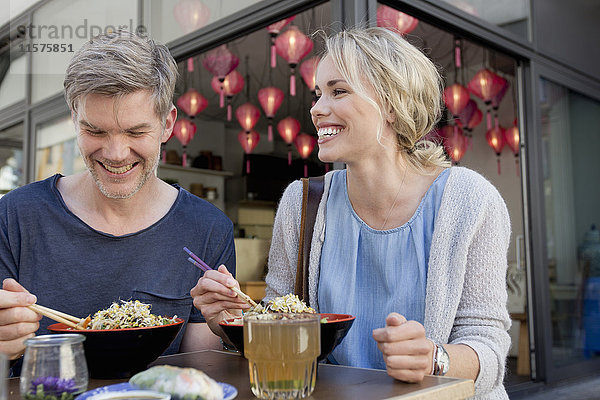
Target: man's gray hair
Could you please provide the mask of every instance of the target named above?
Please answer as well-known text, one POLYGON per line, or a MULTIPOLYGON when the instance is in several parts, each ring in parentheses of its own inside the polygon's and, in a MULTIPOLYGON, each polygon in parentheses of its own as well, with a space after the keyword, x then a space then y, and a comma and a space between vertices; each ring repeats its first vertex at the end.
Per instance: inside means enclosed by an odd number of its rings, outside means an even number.
POLYGON ((178 74, 177 65, 166 46, 157 43, 151 39, 141 37, 125 31, 120 31, 102 35, 93 38, 82 46, 74 55, 66 71, 64 83, 65 97, 71 111, 77 115, 87 94, 96 94, 119 97, 142 90, 147 90, 151 93, 156 114, 164 122, 172 107, 174 90, 178 74))

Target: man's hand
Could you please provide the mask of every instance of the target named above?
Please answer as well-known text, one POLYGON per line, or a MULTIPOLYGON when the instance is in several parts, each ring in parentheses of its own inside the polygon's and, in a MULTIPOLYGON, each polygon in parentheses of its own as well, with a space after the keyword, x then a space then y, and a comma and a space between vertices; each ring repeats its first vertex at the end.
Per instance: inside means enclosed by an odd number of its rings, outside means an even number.
POLYGON ((415 321, 407 321, 405 317, 397 313, 392 312, 386 317, 386 327, 373 330, 373 337, 377 342, 379 350, 382 352, 387 369, 389 375, 399 380, 407 382, 419 382, 423 380, 424 376, 431 373, 433 358, 433 344, 425 335, 425 330, 422 324, 415 321))
POLYGON ((3 281, 3 287, 0 291, 0 351, 6 353, 10 359, 15 359, 21 356, 25 349, 24 341, 29 338, 34 337, 39 327, 39 321, 42 316, 27 308, 27 306, 35 303, 37 299, 18 283, 15 279, 8 278, 3 281))
POLYGON ((239 288, 239 284, 225 266, 221 264, 217 271, 212 270, 206 271, 195 286, 190 293, 193 298, 193 303, 196 308, 200 310, 211 330, 216 334, 222 337, 224 336, 218 324, 221 320, 241 315, 241 310, 251 308, 248 304, 239 298, 234 291, 229 288, 234 287, 239 288))

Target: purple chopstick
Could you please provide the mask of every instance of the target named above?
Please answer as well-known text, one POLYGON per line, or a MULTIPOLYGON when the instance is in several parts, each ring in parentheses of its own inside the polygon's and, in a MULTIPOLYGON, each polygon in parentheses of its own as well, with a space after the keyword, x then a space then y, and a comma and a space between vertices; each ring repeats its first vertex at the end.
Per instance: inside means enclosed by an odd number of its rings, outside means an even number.
MULTIPOLYGON (((213 269, 209 266, 192 252, 186 247, 182 249, 191 256, 188 259, 190 262, 201 269, 206 272, 213 269)), ((229 288, 236 293, 238 297, 245 301, 252 307, 256 307, 257 303, 239 289, 234 286, 229 288)))
POLYGON ((195 265, 197 267, 201 269, 206 272, 206 271, 210 270, 210 268, 208 269, 201 264, 196 261, 190 257, 188 257, 188 261, 195 265))
POLYGON ((188 258, 188 262, 189 261, 204 271, 212 270, 213 269, 209 266, 202 260, 186 247, 182 249, 191 256, 188 258))

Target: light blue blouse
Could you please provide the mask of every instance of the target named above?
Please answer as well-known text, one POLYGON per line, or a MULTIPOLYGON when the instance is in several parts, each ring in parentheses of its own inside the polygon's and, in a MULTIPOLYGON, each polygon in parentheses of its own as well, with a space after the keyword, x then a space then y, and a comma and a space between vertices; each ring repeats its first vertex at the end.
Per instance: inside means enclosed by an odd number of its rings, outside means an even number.
POLYGON ((330 362, 359 367, 385 369, 383 357, 372 337, 373 329, 385 326, 385 318, 392 310, 401 314, 409 320, 424 321, 426 282, 429 253, 436 215, 450 170, 446 168, 436 179, 427 191, 415 213, 408 222, 397 228, 381 231, 369 227, 354 211, 349 200, 347 190, 346 170, 339 171, 333 175, 326 206, 325 238, 321 254, 318 293, 319 311, 325 313, 340 313, 356 315, 356 320, 344 340, 334 351, 330 357, 330 362))

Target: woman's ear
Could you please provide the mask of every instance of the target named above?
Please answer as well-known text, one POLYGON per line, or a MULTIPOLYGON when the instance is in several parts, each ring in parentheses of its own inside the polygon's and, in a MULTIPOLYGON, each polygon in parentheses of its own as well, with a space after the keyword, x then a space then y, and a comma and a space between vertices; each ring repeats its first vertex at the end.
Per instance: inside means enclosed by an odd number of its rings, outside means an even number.
POLYGON ((392 124, 395 122, 396 116, 396 115, 393 109, 391 109, 386 113, 385 118, 386 116, 386 122, 390 123, 388 124, 392 124))

